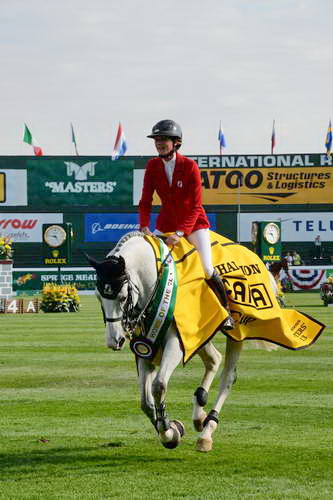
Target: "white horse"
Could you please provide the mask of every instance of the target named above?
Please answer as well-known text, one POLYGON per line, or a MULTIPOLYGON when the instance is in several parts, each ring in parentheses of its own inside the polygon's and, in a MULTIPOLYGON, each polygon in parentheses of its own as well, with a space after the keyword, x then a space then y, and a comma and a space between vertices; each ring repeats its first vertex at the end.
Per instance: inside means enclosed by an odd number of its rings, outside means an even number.
MULTIPOLYGON (((142 232, 132 232, 124 236, 101 263, 87 256, 90 263, 96 270, 97 274, 96 294, 101 304, 106 325, 106 338, 107 346, 115 351, 121 350, 127 337, 133 333, 140 315, 147 305, 157 280, 155 256, 152 247, 143 237, 142 232)), ((137 357, 137 365, 141 395, 141 408, 151 421, 157 431, 162 444, 169 449, 178 445, 184 433, 184 424, 178 420, 169 420, 165 407, 166 394, 169 380, 176 367, 181 363, 183 356, 174 321, 164 337, 159 353, 154 360, 137 357)), ((236 378, 236 365, 242 349, 242 342, 237 342, 227 337, 224 363, 218 395, 211 411, 207 414, 204 409, 208 396, 208 392, 221 363, 222 357, 212 343, 208 343, 197 352, 206 368, 199 387, 194 391, 192 419, 195 429, 200 433, 197 443, 197 451, 211 451, 213 442, 213 434, 219 422, 219 414, 236 378)), ((273 345, 266 342, 258 342, 259 346, 266 348, 273 345)))

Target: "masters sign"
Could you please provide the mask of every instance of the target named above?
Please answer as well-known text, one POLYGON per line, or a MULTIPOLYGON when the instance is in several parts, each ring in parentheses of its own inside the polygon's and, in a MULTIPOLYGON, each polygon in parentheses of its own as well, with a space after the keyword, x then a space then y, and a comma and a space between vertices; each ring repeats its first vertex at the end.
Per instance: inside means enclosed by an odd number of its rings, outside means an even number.
POLYGON ((131 202, 132 188, 132 162, 128 160, 128 165, 124 165, 125 161, 120 165, 106 158, 96 161, 88 161, 81 159, 74 161, 66 161, 59 159, 47 159, 39 170, 33 167, 29 176, 29 201, 38 204, 46 203, 51 206, 76 205, 83 205, 104 206, 108 202, 112 204, 127 204, 131 202))

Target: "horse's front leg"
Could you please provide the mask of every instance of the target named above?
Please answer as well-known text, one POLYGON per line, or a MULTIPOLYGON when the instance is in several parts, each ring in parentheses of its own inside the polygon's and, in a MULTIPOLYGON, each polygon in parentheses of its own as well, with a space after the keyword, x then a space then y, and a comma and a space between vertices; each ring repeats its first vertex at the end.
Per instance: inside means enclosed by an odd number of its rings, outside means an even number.
POLYGON ((218 396, 212 409, 207 416, 205 420, 203 430, 200 435, 197 442, 197 450, 205 452, 212 450, 213 441, 212 436, 217 427, 219 420, 219 414, 223 405, 231 390, 233 384, 236 380, 236 370, 237 364, 242 348, 242 342, 236 342, 227 337, 226 350, 223 371, 222 371, 218 396))
POLYGON ((194 393, 193 402, 192 420, 195 429, 200 432, 203 430, 203 424, 207 416, 204 407, 206 405, 208 397, 208 392, 215 376, 220 366, 222 360, 222 356, 218 350, 214 346, 211 342, 208 342, 198 353, 204 364, 205 368, 205 372, 200 385, 194 393))
POLYGON ((154 399, 152 393, 152 383, 156 376, 157 370, 155 366, 149 361, 141 358, 138 358, 137 364, 138 368, 140 390, 141 402, 141 408, 142 410, 150 420, 156 429, 156 415, 154 399))
POLYGON ((184 433, 184 427, 182 423, 176 420, 169 420, 166 410, 165 401, 168 383, 171 376, 175 369, 181 361, 183 356, 175 330, 170 329, 167 334, 161 360, 160 368, 153 382, 152 388, 152 392, 154 399, 156 415, 156 426, 162 445, 168 448, 175 448, 179 443, 184 433))

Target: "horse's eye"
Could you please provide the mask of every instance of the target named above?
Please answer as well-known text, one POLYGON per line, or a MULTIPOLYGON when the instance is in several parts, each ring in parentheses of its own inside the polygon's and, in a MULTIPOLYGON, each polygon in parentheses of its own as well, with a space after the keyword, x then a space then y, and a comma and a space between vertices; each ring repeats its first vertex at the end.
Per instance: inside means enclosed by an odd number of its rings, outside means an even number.
POLYGON ((119 300, 120 304, 124 304, 126 301, 126 297, 125 296, 121 296, 120 298, 119 296, 119 300))

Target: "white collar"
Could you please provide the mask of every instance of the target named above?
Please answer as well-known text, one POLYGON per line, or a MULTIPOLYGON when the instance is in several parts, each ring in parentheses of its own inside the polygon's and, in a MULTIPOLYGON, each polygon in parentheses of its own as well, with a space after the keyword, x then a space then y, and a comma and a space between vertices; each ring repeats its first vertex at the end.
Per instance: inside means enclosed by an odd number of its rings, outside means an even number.
POLYGON ((164 165, 172 166, 170 165, 175 165, 176 159, 176 154, 174 153, 173 157, 168 161, 167 162, 164 158, 163 160, 162 158, 164 165))

